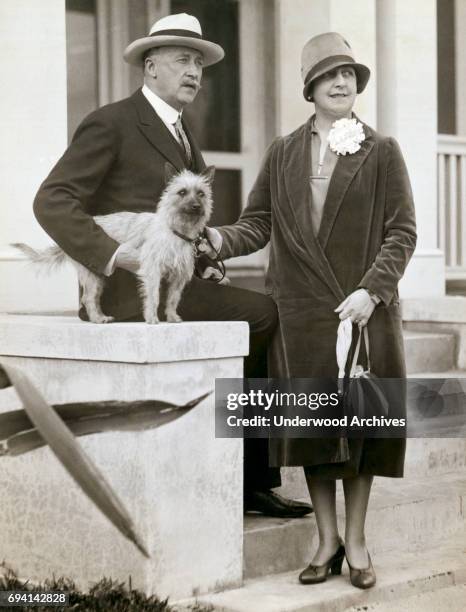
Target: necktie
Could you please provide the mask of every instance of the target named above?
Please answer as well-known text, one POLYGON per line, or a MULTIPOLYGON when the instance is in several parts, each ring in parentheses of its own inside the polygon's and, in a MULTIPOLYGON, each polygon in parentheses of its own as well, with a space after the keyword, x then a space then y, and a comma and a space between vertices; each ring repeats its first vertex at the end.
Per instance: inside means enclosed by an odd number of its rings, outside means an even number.
POLYGON ((187 161, 190 166, 192 162, 192 156, 191 147, 189 141, 185 132, 182 125, 181 117, 179 115, 178 118, 174 125, 177 136, 184 150, 187 161))

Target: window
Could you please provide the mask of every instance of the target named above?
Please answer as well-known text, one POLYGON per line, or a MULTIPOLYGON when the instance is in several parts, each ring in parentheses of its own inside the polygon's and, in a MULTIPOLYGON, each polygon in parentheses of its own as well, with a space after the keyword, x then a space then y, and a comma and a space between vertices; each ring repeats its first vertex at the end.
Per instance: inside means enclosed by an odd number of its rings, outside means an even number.
POLYGON ((206 68, 203 74, 202 88, 193 104, 186 108, 185 112, 190 121, 198 142, 203 150, 237 152, 241 151, 240 134, 240 89, 239 66, 239 15, 238 2, 231 0, 220 2, 216 0, 172 0, 172 13, 188 12, 196 16, 202 25, 203 37, 221 45, 225 51, 225 58, 216 65, 206 68))

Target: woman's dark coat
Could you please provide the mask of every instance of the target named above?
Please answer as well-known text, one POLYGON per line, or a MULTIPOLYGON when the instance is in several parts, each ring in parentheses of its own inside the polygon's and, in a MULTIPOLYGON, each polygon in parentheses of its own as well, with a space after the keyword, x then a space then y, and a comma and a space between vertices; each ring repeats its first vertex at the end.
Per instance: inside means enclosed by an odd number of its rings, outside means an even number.
MULTIPOLYGON (((356 153, 339 157, 330 183, 318 236, 314 235, 310 216, 311 198, 309 181, 311 141, 310 120, 290 135, 276 139, 269 149, 242 216, 237 224, 220 228, 223 239, 221 256, 225 258, 249 253, 261 248, 270 240, 270 263, 266 279, 267 292, 277 301, 281 325, 273 347, 270 369, 271 376, 297 378, 338 377, 335 348, 339 319, 334 310, 347 296, 362 286, 379 296, 383 301, 376 307, 368 324, 372 371, 380 378, 405 378, 405 369, 402 332, 397 286, 416 246, 415 214, 409 179, 399 146, 393 138, 385 138, 364 124, 365 139, 356 153)), ((271 462, 280 465, 315 465, 340 463, 351 458, 347 439, 293 439, 272 441, 271 462)), ((403 439, 379 440, 350 445, 358 457, 357 471, 390 476, 402 476, 405 444, 403 439)))

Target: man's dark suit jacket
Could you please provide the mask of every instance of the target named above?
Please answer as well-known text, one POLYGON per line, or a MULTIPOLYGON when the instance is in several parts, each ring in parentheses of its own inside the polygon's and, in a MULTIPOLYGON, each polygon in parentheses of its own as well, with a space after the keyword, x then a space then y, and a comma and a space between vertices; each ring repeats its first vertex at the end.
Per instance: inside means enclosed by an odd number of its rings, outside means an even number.
MULTIPOLYGON (((92 216, 124 211, 141 212, 153 212, 165 186, 165 164, 168 160, 178 171, 186 167, 186 162, 181 148, 139 89, 131 97, 103 107, 90 114, 79 126, 70 145, 39 189, 34 202, 34 212, 41 226, 68 255, 97 274, 101 274, 118 246, 93 220, 92 216)), ((141 307, 134 275, 121 269, 117 269, 107 280, 101 303, 104 312, 121 320, 140 315, 141 307)), ((206 168, 200 151, 185 125, 192 149, 194 172, 206 168)), ((86 317, 85 311, 81 310, 79 316, 86 317)))

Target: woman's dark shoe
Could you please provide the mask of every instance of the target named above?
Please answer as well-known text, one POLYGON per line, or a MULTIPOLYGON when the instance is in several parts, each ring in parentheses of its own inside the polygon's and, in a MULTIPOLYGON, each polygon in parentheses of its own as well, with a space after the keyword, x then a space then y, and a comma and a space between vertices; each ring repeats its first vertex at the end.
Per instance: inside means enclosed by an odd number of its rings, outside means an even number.
POLYGON ((317 566, 310 563, 307 568, 303 570, 299 576, 299 581, 303 584, 314 584, 326 581, 329 571, 334 575, 341 575, 342 564, 345 556, 345 547, 341 542, 336 552, 327 563, 317 566))
POLYGON ((369 553, 368 552, 369 566, 364 569, 357 569, 352 567, 349 563, 348 558, 347 561, 350 572, 350 580, 352 585, 358 588, 362 589, 366 589, 370 588, 374 586, 376 582, 376 576, 369 553))

